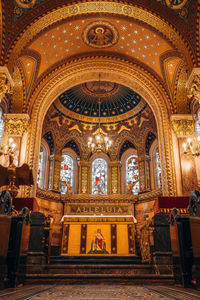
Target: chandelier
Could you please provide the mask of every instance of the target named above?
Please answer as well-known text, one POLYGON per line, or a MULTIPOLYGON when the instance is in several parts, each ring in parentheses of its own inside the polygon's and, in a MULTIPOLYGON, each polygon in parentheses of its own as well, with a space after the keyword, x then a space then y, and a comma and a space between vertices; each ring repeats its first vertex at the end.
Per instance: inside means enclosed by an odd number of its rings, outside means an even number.
POLYGON ((110 147, 111 147, 112 142, 105 134, 101 128, 100 123, 100 109, 101 101, 99 97, 98 101, 99 107, 99 119, 98 128, 94 134, 94 137, 90 137, 88 142, 88 146, 89 150, 93 153, 98 152, 103 152, 107 153, 108 152, 110 147))

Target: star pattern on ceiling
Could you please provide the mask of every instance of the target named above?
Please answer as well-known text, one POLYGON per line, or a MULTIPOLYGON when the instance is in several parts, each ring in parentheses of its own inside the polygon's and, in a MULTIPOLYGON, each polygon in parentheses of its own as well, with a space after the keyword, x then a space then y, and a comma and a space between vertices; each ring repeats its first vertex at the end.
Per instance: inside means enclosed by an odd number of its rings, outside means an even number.
MULTIPOLYGON (((100 114, 101 117, 108 117, 120 115, 125 113, 135 108, 139 104, 141 100, 141 96, 136 93, 132 90, 124 86, 118 84, 118 88, 115 93, 109 94, 105 97, 101 97, 100 114)), ((92 94, 87 93, 85 89, 82 85, 77 85, 60 95, 59 99, 63 106, 70 111, 75 112, 82 115, 93 117, 98 117, 99 113, 99 105, 97 101, 99 96, 98 93, 96 96, 92 94)))
MULTIPOLYGON (((119 54, 130 56, 149 66, 161 76, 162 74, 160 64, 160 56, 167 51, 172 50, 172 46, 157 33, 144 26, 135 23, 120 19, 105 19, 104 22, 109 22, 118 31, 118 42, 114 45, 110 46, 109 51, 119 54)), ((89 18, 91 19, 74 20, 70 22, 59 25, 47 31, 41 35, 34 41, 30 44, 29 49, 39 52, 41 56, 41 63, 39 73, 39 75, 52 65, 61 60, 73 55, 76 53, 77 55, 83 53, 91 52, 91 47, 84 42, 83 37, 83 33, 85 29, 90 23, 97 22, 97 18, 89 18)), ((101 18, 99 21, 103 22, 101 18)))

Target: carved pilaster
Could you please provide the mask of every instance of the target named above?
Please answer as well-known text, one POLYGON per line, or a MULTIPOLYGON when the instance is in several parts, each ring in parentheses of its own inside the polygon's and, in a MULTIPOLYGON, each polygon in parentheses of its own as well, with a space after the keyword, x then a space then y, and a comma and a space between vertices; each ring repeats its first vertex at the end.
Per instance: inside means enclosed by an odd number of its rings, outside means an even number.
POLYGON ((149 171, 149 157, 143 154, 139 154, 141 155, 138 155, 138 162, 139 176, 140 192, 145 192, 150 189, 149 171))
POLYGON ((80 192, 84 194, 88 194, 89 192, 89 173, 90 163, 87 161, 80 161, 80 192))
POLYGON ((114 194, 119 194, 120 192, 119 188, 120 188, 119 184, 120 182, 119 178, 120 170, 120 161, 113 161, 109 163, 111 171, 111 193, 114 194))
POLYGON ((0 67, 0 100, 4 97, 6 93, 12 93, 13 88, 14 84, 14 83, 8 70, 7 67, 0 67))
POLYGON ((61 166, 62 156, 61 154, 58 154, 54 155, 54 164, 53 181, 53 185, 52 190, 56 192, 60 192, 60 172, 61 166))
POLYGON ((6 131, 8 136, 18 136, 22 137, 25 132, 27 131, 29 123, 29 115, 27 114, 4 114, 4 118, 5 130, 6 131))
POLYGON ((171 126, 173 130, 178 138, 183 137, 189 136, 193 134, 194 130, 194 124, 193 120, 192 115, 172 115, 171 118, 171 126))
POLYGON ((146 186, 145 171, 145 156, 143 155, 138 155, 138 162, 139 176, 140 192, 146 191, 145 190, 146 186))

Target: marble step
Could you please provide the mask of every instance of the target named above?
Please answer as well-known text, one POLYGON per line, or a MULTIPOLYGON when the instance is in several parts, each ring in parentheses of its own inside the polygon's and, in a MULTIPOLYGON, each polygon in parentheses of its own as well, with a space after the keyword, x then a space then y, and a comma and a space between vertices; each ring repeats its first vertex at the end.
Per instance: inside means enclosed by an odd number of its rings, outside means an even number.
POLYGON ((41 266, 35 265, 27 265, 27 274, 36 274, 40 273, 47 274, 98 274, 149 274, 155 274, 154 266, 150 265, 144 265, 140 264, 140 265, 116 264, 83 264, 77 265, 79 264, 72 265, 74 264, 68 265, 55 265, 49 264, 51 265, 39 265, 41 266))
POLYGON ((91 256, 93 257, 87 256, 51 256, 50 259, 50 263, 53 264, 72 264, 76 265, 77 264, 92 264, 90 263, 97 264, 141 264, 141 258, 137 256, 95 256, 97 257, 91 256))

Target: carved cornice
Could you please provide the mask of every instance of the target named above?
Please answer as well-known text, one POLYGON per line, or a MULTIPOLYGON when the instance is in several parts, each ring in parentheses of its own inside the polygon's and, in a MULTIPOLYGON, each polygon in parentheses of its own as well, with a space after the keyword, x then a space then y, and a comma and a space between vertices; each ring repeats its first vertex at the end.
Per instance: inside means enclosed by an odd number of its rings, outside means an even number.
POLYGON ((21 136, 27 131, 29 123, 29 115, 27 114, 4 114, 4 118, 5 128, 8 134, 8 135, 17 136, 21 136))
POLYGON ((95 203, 99 204, 104 203, 124 203, 122 204, 128 203, 145 202, 154 200, 157 197, 162 195, 161 189, 156 190, 138 195, 116 194, 103 195, 103 196, 99 195, 85 194, 62 195, 62 194, 44 190, 38 189, 37 188, 36 197, 50 201, 61 202, 73 203, 75 204, 82 203, 86 204, 87 203, 95 203))
POLYGON ((194 131, 194 125, 193 120, 191 115, 175 115, 171 116, 171 124, 172 128, 175 133, 177 137, 185 137, 191 135, 194 131))

